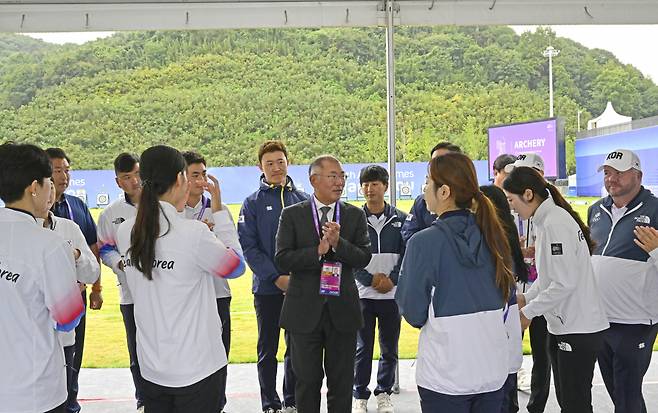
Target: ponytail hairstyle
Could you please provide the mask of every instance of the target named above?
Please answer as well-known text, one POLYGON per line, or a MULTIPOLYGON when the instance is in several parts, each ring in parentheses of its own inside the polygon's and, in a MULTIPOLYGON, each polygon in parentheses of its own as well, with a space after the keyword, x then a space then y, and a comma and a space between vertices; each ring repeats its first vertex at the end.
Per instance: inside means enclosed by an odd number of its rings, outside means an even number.
POLYGON ((541 174, 533 168, 527 167, 516 167, 508 176, 503 183, 503 187, 507 192, 518 195, 522 195, 528 189, 532 191, 534 196, 539 198, 543 202, 550 196, 553 200, 555 204, 567 211, 576 222, 580 228, 587 243, 591 255, 595 247, 595 243, 591 237, 590 231, 578 214, 574 211, 555 186, 547 182, 541 174))
POLYGON ((524 261, 520 243, 518 231, 512 215, 508 201, 502 189, 494 185, 480 186, 480 189, 484 194, 494 205, 496 209, 498 217, 504 229, 510 247, 514 273, 518 281, 528 282, 528 268, 524 261))
MULTIPOLYGON (((166 193, 176 182, 179 173, 184 173, 186 166, 185 160, 179 151, 169 146, 159 145, 148 148, 143 152, 140 158, 140 176, 143 186, 135 223, 131 235, 131 245, 129 250, 130 258, 133 264, 147 279, 152 280, 152 270, 155 257, 155 243, 160 236, 160 219, 161 207, 159 203, 159 197, 166 193)), ((166 217, 168 228, 162 236, 168 234, 170 223, 166 217)))
POLYGON ((474 210, 477 224, 490 251, 495 269, 495 281, 506 303, 509 297, 515 282, 511 270, 511 256, 509 243, 504 235, 504 230, 498 217, 494 206, 488 198, 479 190, 475 168, 470 158, 460 153, 449 153, 435 158, 430 161, 430 178, 434 183, 437 189, 443 185, 447 185, 458 208, 474 210))

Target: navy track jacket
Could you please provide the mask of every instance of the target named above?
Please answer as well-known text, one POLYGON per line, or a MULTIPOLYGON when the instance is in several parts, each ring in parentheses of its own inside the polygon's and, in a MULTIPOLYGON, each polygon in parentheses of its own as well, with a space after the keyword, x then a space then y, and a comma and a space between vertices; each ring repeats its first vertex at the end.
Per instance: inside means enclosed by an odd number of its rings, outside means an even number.
POLYGON ((282 208, 286 207, 308 199, 309 195, 296 189, 292 179, 288 176, 286 186, 275 186, 266 182, 262 175, 258 190, 246 198, 243 203, 238 221, 238 230, 239 240, 243 250, 245 259, 253 273, 252 293, 260 295, 267 295, 282 294, 281 290, 273 283, 283 272, 277 268, 274 262, 275 248, 275 240, 282 208))

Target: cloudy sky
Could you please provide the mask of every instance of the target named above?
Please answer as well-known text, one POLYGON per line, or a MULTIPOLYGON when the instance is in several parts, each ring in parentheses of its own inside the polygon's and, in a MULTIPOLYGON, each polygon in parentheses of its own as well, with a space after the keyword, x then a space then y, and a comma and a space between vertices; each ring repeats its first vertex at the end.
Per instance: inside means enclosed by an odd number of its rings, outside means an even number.
MULTIPOLYGON (((658 55, 650 44, 658 38, 658 25, 599 25, 597 26, 551 26, 558 36, 570 38, 589 48, 598 48, 607 50, 616 55, 618 59, 624 63, 632 64, 658 84, 658 55)), ((81 44, 98 38, 110 36, 113 32, 86 32, 82 33, 50 33, 28 34, 33 37, 42 39, 49 42, 62 44, 67 42, 81 44)), ((534 26, 512 26, 517 33, 530 30, 534 30, 534 26)))

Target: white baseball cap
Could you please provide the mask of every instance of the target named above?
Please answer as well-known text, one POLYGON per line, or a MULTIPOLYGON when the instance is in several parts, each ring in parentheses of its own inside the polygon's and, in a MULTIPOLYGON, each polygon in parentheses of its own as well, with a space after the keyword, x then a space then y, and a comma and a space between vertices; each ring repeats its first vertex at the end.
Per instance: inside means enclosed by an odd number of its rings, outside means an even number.
POLYGON ((517 160, 512 164, 505 165, 504 171, 507 173, 511 173, 516 167, 529 167, 534 168, 544 173, 544 162, 542 158, 538 154, 534 153, 525 153, 517 156, 517 160))
POLYGON ((621 172, 625 172, 632 168, 637 170, 642 171, 639 157, 633 151, 625 149, 616 149, 608 154, 603 164, 597 168, 597 172, 603 171, 604 166, 609 166, 621 172))

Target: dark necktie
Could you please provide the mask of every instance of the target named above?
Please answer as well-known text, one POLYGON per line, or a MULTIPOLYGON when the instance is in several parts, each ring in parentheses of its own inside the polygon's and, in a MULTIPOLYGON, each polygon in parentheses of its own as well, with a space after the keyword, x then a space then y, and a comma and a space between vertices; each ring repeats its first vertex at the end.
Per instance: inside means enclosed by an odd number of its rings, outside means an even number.
POLYGON ((320 208, 320 210, 322 214, 320 220, 320 227, 322 228, 328 221, 328 213, 331 209, 331 208, 327 206, 324 206, 320 208))

